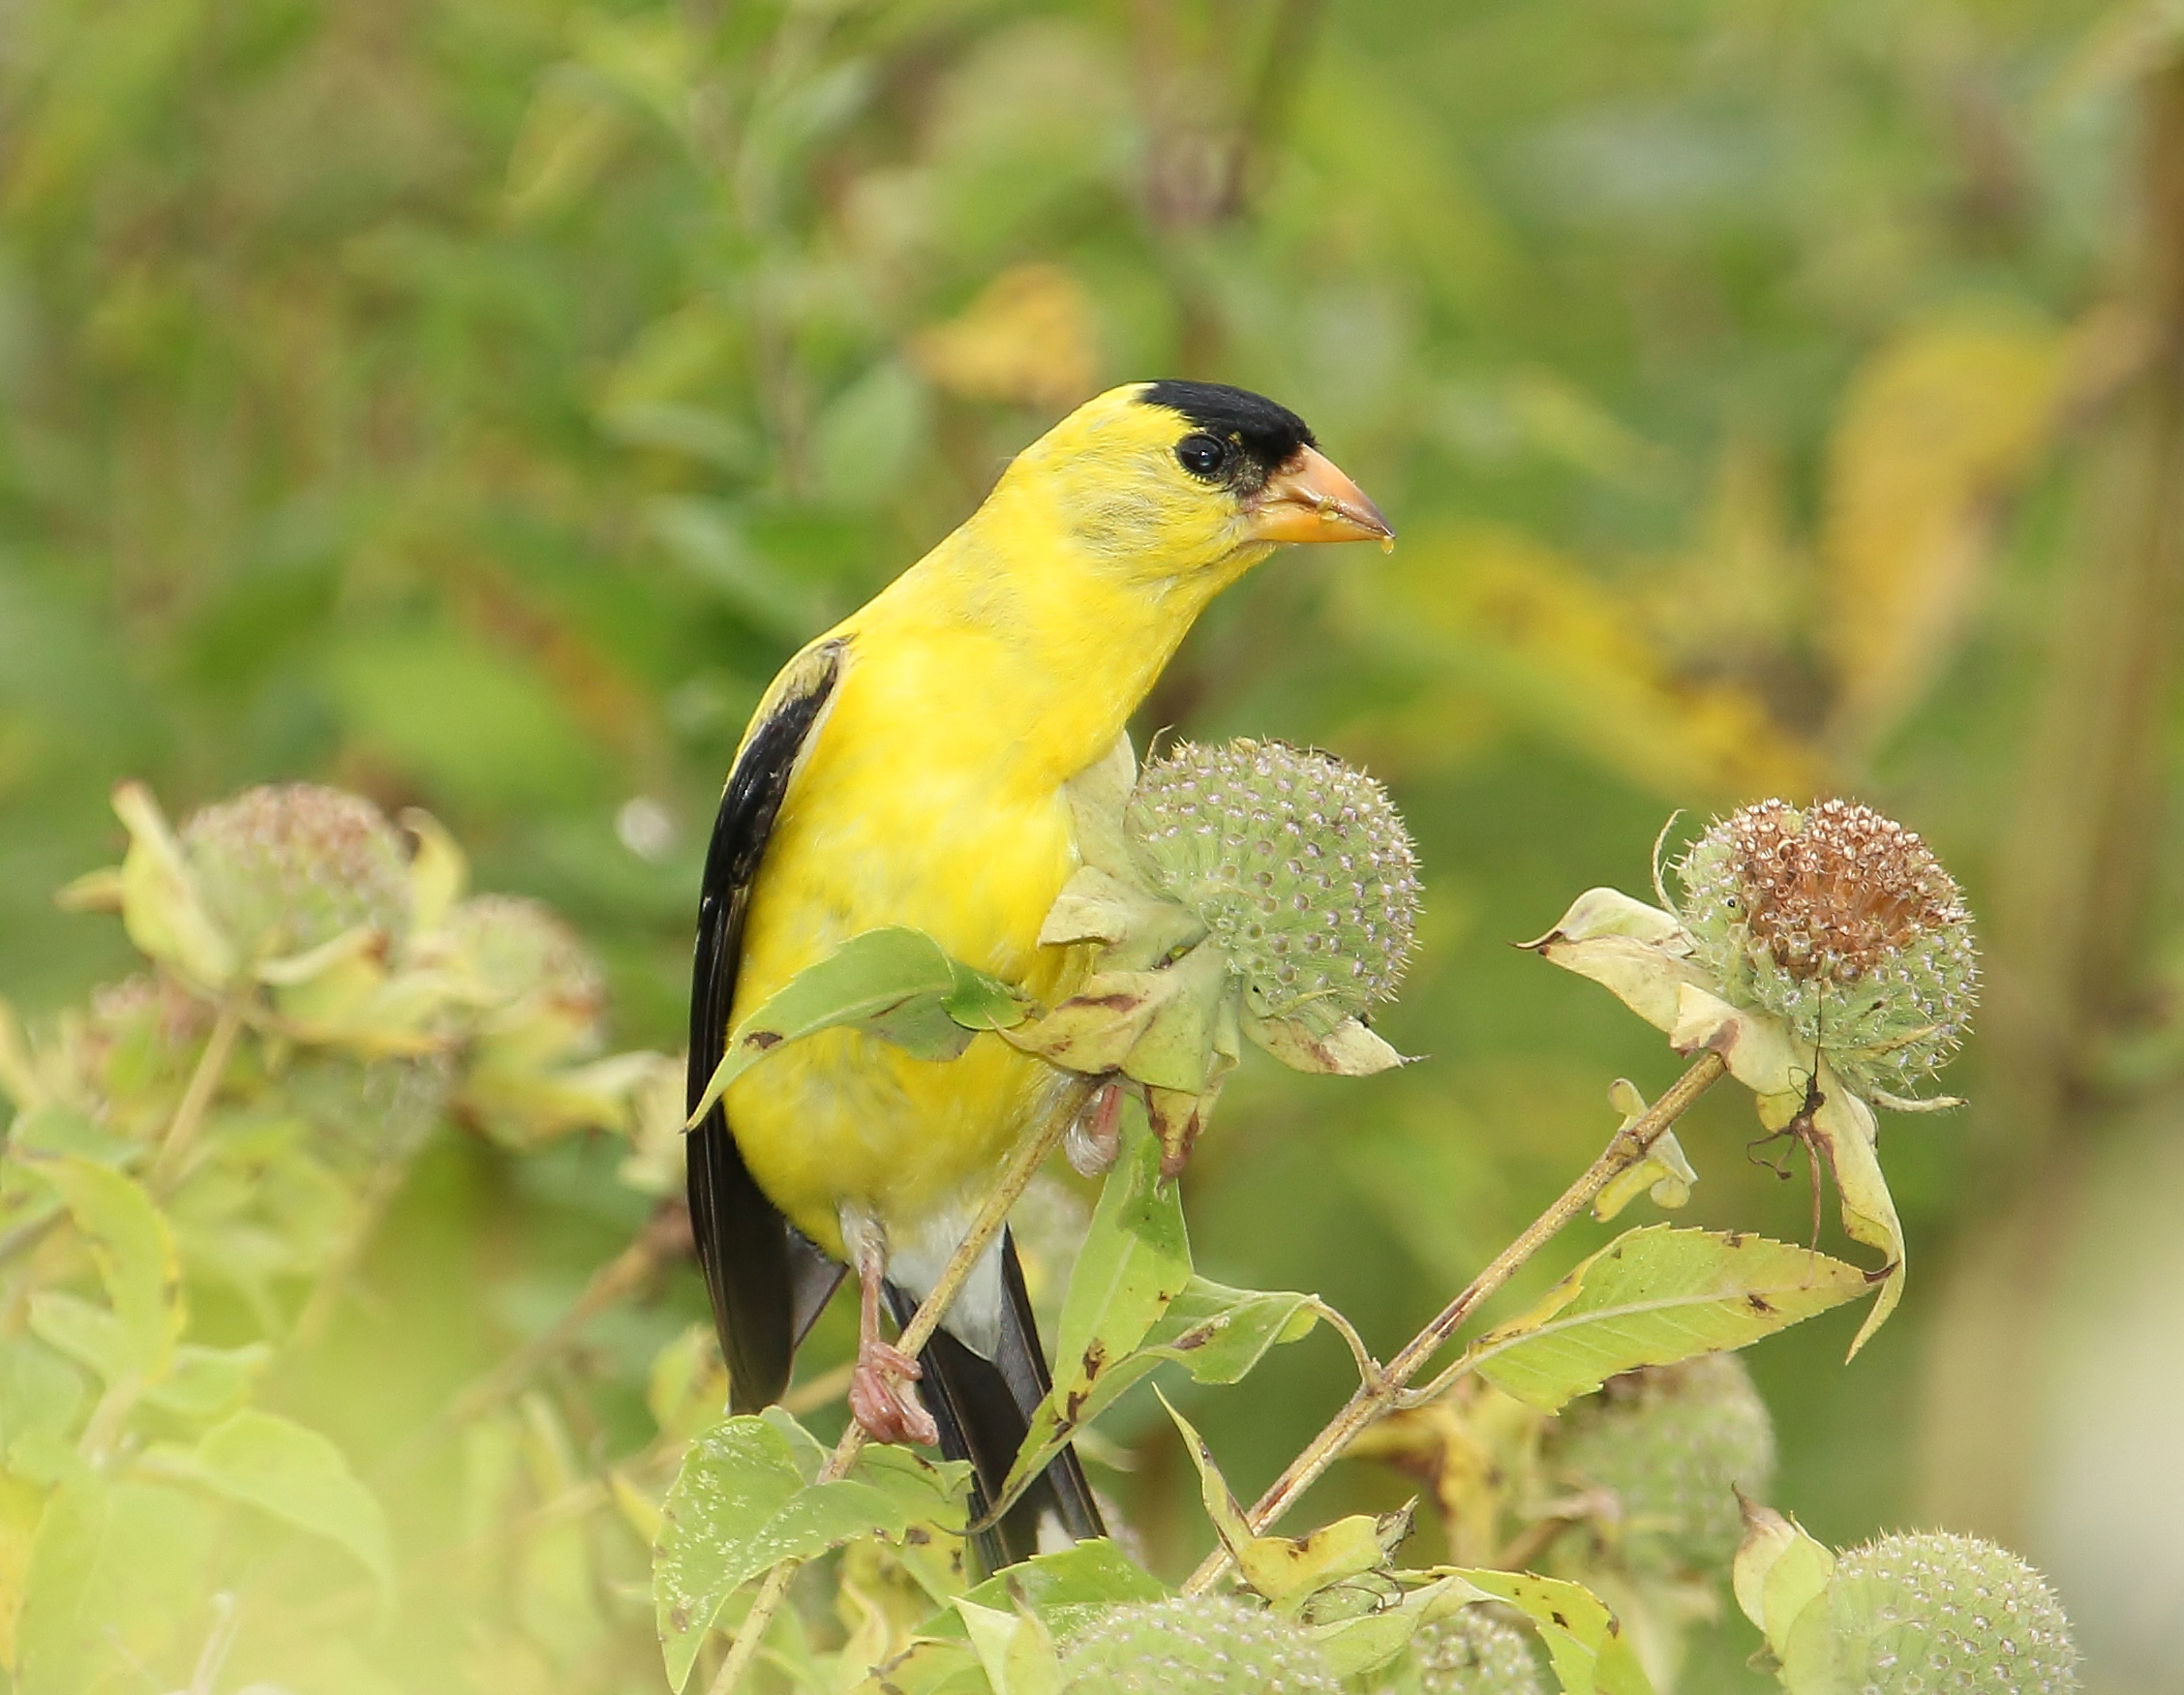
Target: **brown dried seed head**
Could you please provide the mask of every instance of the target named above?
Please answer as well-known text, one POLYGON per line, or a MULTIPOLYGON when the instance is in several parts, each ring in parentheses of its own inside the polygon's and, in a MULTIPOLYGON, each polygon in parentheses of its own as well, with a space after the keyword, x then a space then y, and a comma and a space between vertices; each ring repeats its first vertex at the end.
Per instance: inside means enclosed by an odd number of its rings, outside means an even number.
POLYGON ((1751 938, 1793 977, 1849 982, 1878 971, 1923 936, 1967 922, 1957 887, 1918 835, 1864 804, 1830 799, 1799 814, 1778 799, 1744 808, 1727 821, 1730 841, 1751 938))

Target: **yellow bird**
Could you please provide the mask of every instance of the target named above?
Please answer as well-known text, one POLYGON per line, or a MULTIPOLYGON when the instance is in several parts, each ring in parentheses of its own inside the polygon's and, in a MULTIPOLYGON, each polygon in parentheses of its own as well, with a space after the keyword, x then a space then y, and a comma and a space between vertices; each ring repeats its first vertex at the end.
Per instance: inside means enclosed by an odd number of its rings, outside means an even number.
MULTIPOLYGON (((737 1020, 849 938, 885 925, 922 928, 953 955, 1043 997, 1070 962, 1036 936, 1077 858, 1064 784, 1105 758, 1205 604, 1281 543, 1390 538, 1389 525, 1289 410, 1247 391, 1192 381, 1122 386, 1086 403, 1016 458, 973 517, 863 608, 799 653, 771 687, 746 733, 721 802, 703 878, 691 1009, 689 1097, 695 1109, 737 1020)), ((1031 1119, 1055 1099, 1064 1075, 988 1034, 944 1064, 845 1029, 790 1044, 740 1076, 688 1138, 688 1187, 693 1228, 739 1410, 756 1410, 786 1388, 794 1347, 845 1271, 855 1268, 861 1291, 860 1349, 850 1396, 854 1415, 876 1438, 933 1442, 974 1464, 982 1498, 991 1498, 1049 1381, 1013 1245, 1002 1236, 917 1362, 883 1338, 881 1305, 901 1324, 954 1252, 993 1172, 1031 1119)), ((1075 1454, 1065 1451, 985 1546, 992 1564, 1103 1529, 1075 1454)))

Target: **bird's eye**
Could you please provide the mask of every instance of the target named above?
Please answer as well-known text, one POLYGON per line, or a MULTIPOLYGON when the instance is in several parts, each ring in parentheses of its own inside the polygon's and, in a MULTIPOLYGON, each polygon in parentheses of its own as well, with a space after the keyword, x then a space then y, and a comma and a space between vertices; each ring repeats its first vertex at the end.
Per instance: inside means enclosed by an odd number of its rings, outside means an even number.
POLYGON ((1228 457, 1228 443, 1208 434, 1194 434, 1184 439, 1175 449, 1176 458, 1185 469, 1195 476, 1210 479, 1219 473, 1228 457))

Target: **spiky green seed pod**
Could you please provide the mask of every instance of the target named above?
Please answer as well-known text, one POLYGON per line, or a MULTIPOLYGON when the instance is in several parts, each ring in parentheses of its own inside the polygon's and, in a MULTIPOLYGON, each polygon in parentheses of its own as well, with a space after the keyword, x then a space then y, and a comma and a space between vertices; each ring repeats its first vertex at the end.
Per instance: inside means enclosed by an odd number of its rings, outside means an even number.
POLYGON ((1574 1486, 1610 1490, 1620 1506, 1622 1555, 1634 1570, 1658 1573, 1717 1572, 1727 1565, 1742 1539, 1743 1526, 1735 1490, 1759 1498, 1772 1480, 1775 1456, 1771 1419, 1742 1361, 1735 1354, 1719 1352, 1671 1366, 1644 1368, 1619 1376, 1550 1428, 1548 1458, 1553 1468, 1574 1486))
POLYGON ((1805 1631, 1826 1630, 1836 1687, 1878 1695, 2060 1695, 2077 1687, 2075 1650, 2067 1618, 2043 1578, 2016 1555, 1989 1543, 1956 1533, 1891 1534, 1841 1555, 1825 1594, 1796 1620, 1789 1656, 1793 1671, 1806 1657, 1805 1631))
POLYGON ((531 1003, 553 1007, 574 1021, 591 1026, 604 1011, 604 983, 599 967, 573 929, 544 904, 520 896, 486 894, 466 899, 450 914, 446 927, 451 950, 470 971, 494 1007, 531 1003))
POLYGON ((1128 1604, 1106 1613, 1068 1639, 1063 1650, 1063 1686, 1068 1695, 1339 1695, 1340 1686, 1317 1648, 1301 1632, 1259 1608, 1229 1598, 1208 1596, 1128 1604))
POLYGON ((1243 982, 1249 1010, 1262 1019, 1301 1017, 1325 1030, 1394 995, 1412 947, 1419 893, 1414 846, 1380 784, 1324 752, 1241 739, 1221 747, 1184 743, 1144 770, 1125 813, 1133 853, 1151 884, 1198 916, 1243 982))
POLYGON ((1831 799, 1802 810, 1773 799, 1716 822, 1674 867, 1685 894, 1682 919, 1696 944, 1698 960, 1731 1002, 1785 1019, 1799 1042, 1819 1046, 1853 1086, 1913 1087, 1959 1046, 1977 999, 1978 965, 1969 918, 1956 884, 1919 836, 1865 805, 1831 799))
POLYGON ((371 924, 398 943, 408 931, 410 915, 408 857, 403 837, 372 802, 342 791, 311 784, 261 785, 197 812, 180 833, 184 854, 206 913, 247 959, 291 955, 320 946, 357 925, 371 924))
POLYGON ((1423 1625, 1411 1642, 1410 1656, 1417 1670, 1419 1695, 1548 1695, 1549 1686, 1534 1655, 1528 1633, 1482 1606, 1471 1606, 1447 1619, 1423 1625))

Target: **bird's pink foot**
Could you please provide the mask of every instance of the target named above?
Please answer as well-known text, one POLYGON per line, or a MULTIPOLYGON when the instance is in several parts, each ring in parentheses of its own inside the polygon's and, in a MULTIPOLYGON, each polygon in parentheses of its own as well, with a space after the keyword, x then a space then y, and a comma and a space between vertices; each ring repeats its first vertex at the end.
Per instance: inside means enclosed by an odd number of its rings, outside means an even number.
POLYGON ((908 1384, 923 1375, 916 1359, 890 1344, 875 1338, 861 1344, 848 1393, 849 1406, 858 1424, 875 1441, 935 1445, 940 1438, 934 1421, 908 1384))

